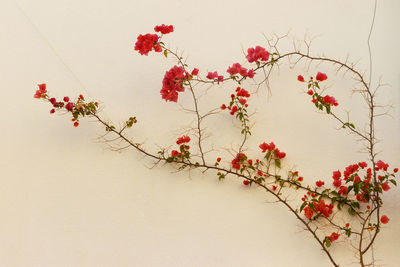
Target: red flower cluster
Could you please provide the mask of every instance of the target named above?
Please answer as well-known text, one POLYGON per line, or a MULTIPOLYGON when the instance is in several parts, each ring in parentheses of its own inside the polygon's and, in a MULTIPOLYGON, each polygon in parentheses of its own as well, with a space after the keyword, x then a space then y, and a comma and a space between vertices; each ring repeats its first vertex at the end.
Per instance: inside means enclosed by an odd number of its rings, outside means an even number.
POLYGON ((176 144, 181 145, 179 144, 187 143, 191 141, 190 137, 186 136, 181 136, 183 137, 179 137, 176 142, 176 144))
POLYGON ((234 63, 231 67, 228 68, 227 72, 231 75, 239 74, 244 77, 254 78, 255 73, 253 69, 250 69, 249 71, 245 68, 241 66, 242 65, 238 63, 234 63))
POLYGON ((339 238, 340 234, 334 232, 334 233, 331 234, 328 238, 328 239, 331 243, 339 238))
POLYGON ((259 145, 259 147, 262 151, 264 153, 268 150, 269 152, 273 152, 273 153, 278 159, 282 159, 285 158, 286 154, 285 152, 281 152, 278 148, 275 148, 275 144, 272 142, 268 144, 264 142, 263 143, 259 145))
POLYGON ((383 182, 381 186, 384 191, 388 191, 391 187, 390 187, 388 182, 385 182, 384 184, 383 182))
POLYGON ((235 94, 231 94, 231 101, 229 105, 230 106, 227 106, 224 104, 221 105, 221 110, 229 109, 231 115, 234 115, 239 109, 238 104, 239 106, 241 105, 248 108, 247 99, 244 99, 250 97, 250 95, 248 91, 240 87, 237 87, 236 90, 236 96, 235 94))
POLYGON ((322 187, 324 185, 324 181, 318 180, 320 181, 316 181, 316 186, 318 187, 322 187))
POLYGON ((171 156, 174 157, 184 157, 188 158, 190 154, 189 152, 190 146, 186 145, 187 142, 188 144, 191 140, 190 137, 186 136, 182 136, 177 139, 176 144, 180 145, 179 150, 180 148, 180 152, 179 152, 176 150, 172 150, 171 152, 171 156))
POLYGON ((386 224, 389 222, 389 218, 385 215, 381 216, 381 220, 380 218, 381 223, 386 224))
POLYGON ((347 195, 347 190, 349 189, 345 186, 340 186, 339 190, 338 191, 339 194, 342 195, 347 195))
POLYGON ((218 82, 223 82, 224 78, 222 75, 217 75, 219 74, 215 71, 216 72, 208 72, 208 75, 205 77, 212 80, 217 79, 218 82))
POLYGON ((316 76, 316 80, 321 81, 321 82, 327 79, 327 75, 324 73, 318 72, 316 76))
MULTIPOLYGON (((347 166, 345 169, 344 174, 343 172, 344 176, 344 180, 346 180, 353 174, 358 171, 360 166, 358 165, 360 164, 354 164, 347 166)), ((363 163, 362 165, 364 165, 363 163)))
POLYGON ((247 159, 247 156, 243 153, 239 153, 239 155, 238 153, 234 159, 233 159, 231 163, 232 163, 232 167, 235 169, 239 170, 241 166, 241 163, 247 159))
POLYGON ((248 54, 246 57, 250 63, 260 60, 261 61, 268 61, 269 57, 269 52, 265 50, 265 48, 258 46, 254 47, 256 48, 248 48, 248 51, 247 49, 248 54))
POLYGON ((192 76, 194 76, 198 75, 199 71, 199 69, 195 68, 194 68, 191 73, 192 76))
POLYGON ((264 154, 268 149, 268 151, 272 151, 275 147, 275 144, 272 142, 268 144, 264 142, 263 143, 259 145, 259 147, 262 151, 264 154))
POLYGON ((248 91, 242 88, 238 87, 237 86, 236 91, 237 93, 235 94, 239 97, 244 97, 249 98, 251 96, 248 91))
POLYGON ((135 46, 134 50, 138 51, 142 55, 148 55, 148 53, 154 49, 155 52, 159 52, 163 51, 158 41, 160 37, 156 34, 146 34, 144 35, 139 35, 135 44, 135 46))
POLYGON ((331 204, 327 205, 322 198, 321 200, 320 198, 319 202, 312 201, 304 208, 305 216, 310 219, 311 219, 314 213, 314 210, 316 213, 320 213, 323 215, 328 218, 331 213, 332 215, 333 211, 333 204, 331 204))
POLYGON ((323 97, 322 100, 325 103, 331 106, 333 105, 334 106, 338 106, 338 104, 335 98, 331 96, 327 95, 323 97))
POLYGON ((38 84, 39 90, 36 91, 34 95, 34 98, 43 98, 41 97, 47 93, 46 87, 46 84, 38 84))
POLYGON ((162 99, 166 99, 164 100, 169 101, 177 102, 178 96, 178 92, 183 92, 184 88, 182 84, 184 78, 187 78, 187 75, 182 67, 175 66, 170 69, 170 70, 166 72, 164 77, 163 80, 163 86, 160 92, 162 96, 162 99))
POLYGON ((173 32, 174 28, 173 25, 169 25, 161 24, 163 25, 159 25, 155 26, 154 30, 157 32, 161 32, 163 34, 167 34, 173 32))
POLYGON ((385 164, 382 160, 379 160, 376 164, 375 170, 382 170, 387 171, 387 170, 389 166, 386 162, 385 164))

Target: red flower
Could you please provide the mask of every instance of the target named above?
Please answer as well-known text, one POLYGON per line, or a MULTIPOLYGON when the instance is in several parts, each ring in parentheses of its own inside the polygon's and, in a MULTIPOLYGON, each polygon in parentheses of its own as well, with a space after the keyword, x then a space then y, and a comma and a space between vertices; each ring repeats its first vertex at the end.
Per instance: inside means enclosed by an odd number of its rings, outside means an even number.
POLYGON ((330 242, 332 242, 338 239, 340 235, 341 234, 336 233, 332 233, 328 238, 330 242))
POLYGON ((314 94, 313 89, 312 91, 311 89, 307 91, 307 94, 312 96, 314 94))
POLYGON ((389 222, 389 218, 385 215, 381 216, 381 220, 380 218, 381 223, 386 224, 389 222))
POLYGON ((51 109, 50 112, 51 114, 55 113, 55 109, 51 109))
POLYGON ((190 140, 190 137, 186 136, 181 136, 183 137, 180 137, 177 139, 176 144, 179 144, 177 145, 190 142, 191 138, 190 140))
POLYGON ((194 76, 198 75, 199 71, 197 68, 194 68, 191 73, 192 76, 194 76))
POLYGON ((341 180, 339 179, 335 179, 333 183, 334 186, 336 187, 340 187, 341 185, 341 180))
POLYGON ((236 111, 237 113, 238 107, 236 105, 232 107, 231 111, 231 115, 233 115, 236 111))
POLYGON ((246 90, 242 88, 238 87, 237 90, 236 96, 237 95, 239 97, 245 97, 249 98, 250 96, 249 92, 246 90))
POLYGON ((34 98, 41 98, 43 94, 45 94, 47 92, 46 88, 46 84, 44 83, 42 84, 38 84, 39 90, 36 91, 34 95, 34 98))
POLYGON ((57 102, 55 98, 50 98, 49 101, 52 105, 53 103, 53 107, 57 102))
POLYGON ((367 167, 367 163, 365 162, 359 162, 358 164, 362 169, 366 167, 367 167))
POLYGON ((183 92, 184 88, 182 84, 182 81, 185 77, 185 72, 183 68, 184 67, 173 66, 170 70, 165 73, 162 84, 163 84, 162 88, 160 92, 162 96, 162 99, 166 99, 164 100, 169 101, 177 102, 178 96, 178 92, 183 92))
POLYGON ((173 150, 171 153, 172 156, 175 157, 179 156, 182 154, 180 153, 176 150, 173 150))
POLYGON ((306 218, 311 219, 313 215, 313 210, 309 207, 311 206, 306 206, 304 209, 304 213, 306 217, 306 218))
POLYGON ((221 158, 219 156, 217 159, 217 162, 220 162, 221 160, 221 158))
POLYGON ((238 170, 239 168, 240 170, 240 165, 243 161, 247 159, 246 155, 243 153, 239 153, 241 154, 237 154, 237 156, 233 159, 231 163, 233 168, 238 170))
POLYGON ((382 170, 386 171, 387 171, 387 170, 389 166, 389 165, 380 160, 376 163, 376 170, 384 169, 382 170))
POLYGON ((286 154, 285 152, 279 152, 279 154, 278 152, 276 156, 280 159, 281 159, 285 158, 286 154))
POLYGON ((320 181, 316 181, 316 186, 318 187, 322 187, 324 185, 324 181, 318 180, 320 181))
POLYGON ((321 81, 321 82, 327 79, 327 75, 324 73, 318 72, 316 76, 316 80, 321 81))
POLYGON ((301 182, 302 180, 303 182, 303 177, 299 177, 297 180, 301 182))
POLYGON ((68 96, 67 96, 63 98, 64 103, 65 102, 69 102, 69 100, 70 100, 68 96))
POLYGON ((274 149, 275 148, 275 144, 272 142, 268 144, 264 142, 263 143, 259 145, 259 147, 262 151, 264 154, 266 151, 266 150, 270 151, 274 149))
POLYGON ((314 202, 313 203, 315 211, 322 213, 325 217, 329 217, 330 213, 331 215, 333 211, 333 205, 331 204, 327 205, 324 201, 324 200, 320 199, 318 203, 314 202))
POLYGON ((381 185, 383 190, 386 191, 388 191, 390 188, 389 184, 387 183, 389 182, 386 182, 381 185))
POLYGON ((347 222, 345 226, 348 228, 350 226, 349 222, 348 224, 347 222))
POLYGON ((74 127, 78 127, 79 126, 79 122, 75 121, 77 122, 74 122, 74 127))
POLYGON ((70 102, 66 104, 65 107, 67 111, 72 111, 73 107, 74 109, 74 104, 71 102, 70 102))
POLYGON ((327 104, 329 104, 330 106, 334 105, 332 106, 338 106, 338 103, 335 98, 328 95, 327 95, 323 97, 322 100, 324 102, 327 104))
POLYGON ((305 81, 303 76, 302 75, 298 75, 297 80, 301 82, 304 82, 305 81))
POLYGON ((234 75, 239 73, 240 75, 244 77, 247 76, 247 69, 241 66, 242 65, 238 63, 234 63, 231 67, 229 67, 227 71, 230 75, 234 75))
POLYGON ((345 186, 340 186, 338 193, 342 195, 347 195, 347 189, 349 189, 345 186))
POLYGON ((157 53, 162 51, 162 49, 158 41, 159 37, 157 34, 147 34, 145 35, 139 35, 135 44, 135 46, 134 50, 138 51, 142 55, 148 55, 148 53, 154 49, 157 53))
POLYGON ((333 174, 332 178, 336 180, 340 178, 341 177, 341 173, 338 169, 337 171, 334 171, 333 174))
POLYGON ((45 92, 46 92, 46 84, 44 83, 42 84, 38 84, 39 90, 45 92))
POLYGON ((247 74, 247 75, 249 78, 253 78, 255 74, 255 71, 252 69, 250 69, 247 74))
POLYGON ((394 168, 393 171, 395 173, 397 173, 399 169, 398 168, 394 168))
POLYGON ((272 187, 273 191, 276 191, 277 187, 278 186, 273 185, 272 187))
POLYGON ((155 26, 154 30, 157 32, 161 32, 163 34, 167 34, 173 32, 174 28, 173 25, 167 25, 163 24, 161 25, 155 26))
POLYGON ((243 184, 247 186, 251 183, 247 180, 243 180, 243 184))
POLYGON ((246 57, 250 63, 257 61, 260 59, 262 61, 268 61, 269 57, 269 52, 265 50, 265 48, 258 46, 254 47, 256 48, 250 48, 247 50, 248 54, 246 57))
POLYGON ((224 104, 223 105, 222 104, 220 108, 222 109, 220 110, 225 110, 226 109, 226 105, 224 104))
POLYGON ((208 75, 205 77, 209 79, 214 79, 218 77, 218 73, 216 71, 214 72, 208 72, 208 75))

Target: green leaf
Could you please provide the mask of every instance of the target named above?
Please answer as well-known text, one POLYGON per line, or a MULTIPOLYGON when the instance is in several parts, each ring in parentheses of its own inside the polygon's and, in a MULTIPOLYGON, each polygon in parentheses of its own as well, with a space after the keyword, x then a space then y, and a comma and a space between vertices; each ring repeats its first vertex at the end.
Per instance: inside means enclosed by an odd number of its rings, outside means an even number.
POLYGON ((281 168, 281 163, 280 159, 275 159, 275 166, 278 166, 276 167, 281 168))
POLYGON ((326 247, 330 247, 331 246, 331 242, 328 240, 325 241, 326 247))
POLYGON ((355 208, 360 209, 360 204, 357 202, 353 202, 352 201, 351 206, 355 208))
POLYGON ((394 184, 396 186, 397 186, 397 182, 393 179, 390 179, 390 182, 394 184))
POLYGON ((349 194, 349 193, 353 188, 355 186, 352 185, 350 186, 349 186, 347 190, 347 194, 349 194))
POLYGON ((307 204, 307 202, 303 202, 303 203, 300 208, 300 212, 302 212, 302 211, 305 207, 307 204))
POLYGON ((351 207, 348 208, 348 213, 353 216, 356 214, 355 210, 351 207))

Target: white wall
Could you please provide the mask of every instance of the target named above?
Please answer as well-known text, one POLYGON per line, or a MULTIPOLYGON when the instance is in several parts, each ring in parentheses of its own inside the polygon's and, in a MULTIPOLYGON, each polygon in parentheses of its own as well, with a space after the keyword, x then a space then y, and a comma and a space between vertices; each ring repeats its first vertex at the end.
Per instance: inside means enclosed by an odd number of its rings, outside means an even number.
MULTIPOLYGON (((282 34, 291 29, 291 35, 301 39, 306 35, 318 36, 311 47, 314 53, 344 59, 349 53, 351 60, 359 60, 358 69, 368 71, 368 50, 366 42, 373 12, 373 1, 209 1, 95 1, 3 0, 0 4, 0 76, 2 85, 0 177, 0 266, 330 266, 329 262, 310 236, 284 207, 256 188, 246 188, 236 178, 219 183, 215 173, 174 173, 173 168, 166 166, 150 170, 151 162, 131 150, 112 152, 94 139, 104 130, 93 122, 83 121, 78 128, 73 128, 69 117, 49 114, 49 107, 31 98, 38 83, 47 83, 49 91, 56 96, 84 94, 103 103, 103 115, 117 123, 134 114, 140 121, 131 132, 138 142, 145 141, 149 150, 156 151, 156 145, 170 145, 190 117, 181 113, 178 104, 162 102, 159 93, 164 72, 175 63, 154 53, 145 58, 132 50, 138 34, 150 32, 157 23, 173 24, 177 30, 165 39, 171 46, 185 51, 190 66, 200 68, 202 75, 208 70, 223 72, 234 62, 245 62, 242 51, 248 47, 266 44, 263 35, 282 34)), ((258 143, 274 140, 287 154, 286 166, 296 166, 310 184, 319 179, 329 180, 332 170, 341 169, 351 163, 366 159, 367 155, 356 152, 363 146, 343 131, 337 131, 338 125, 328 117, 316 113, 296 79, 298 73, 312 75, 317 70, 289 69, 285 65, 271 78, 272 98, 267 99, 265 89, 250 102, 256 108, 254 136, 248 145, 256 156, 258 143)), ((382 89, 379 100, 393 104, 392 117, 379 117, 378 130, 380 157, 394 166, 400 166, 400 92, 398 12, 400 8, 399 1, 378 1, 375 25, 371 41, 373 54, 373 83, 381 77, 392 86, 382 89)), ((399 196, 397 188, 386 194, 384 212, 392 219, 376 241, 376 258, 378 263, 396 267, 400 233, 399 196)), ((341 104, 339 108, 353 111, 354 121, 363 125, 363 109, 357 96, 351 96, 350 91, 354 82, 335 75, 331 65, 321 65, 318 70, 328 73, 329 93, 338 97, 341 104)), ((223 141, 225 147, 234 146, 239 135, 229 116, 219 115, 215 119, 219 126, 210 140, 223 141)), ((332 248, 333 253, 343 253, 340 262, 345 266, 352 266, 352 255, 344 251, 343 244, 332 248)), ((230 94, 233 84, 214 89, 222 96, 230 94)), ((183 94, 180 103, 190 107, 190 98, 183 94)), ((225 102, 222 97, 216 104, 225 102)))

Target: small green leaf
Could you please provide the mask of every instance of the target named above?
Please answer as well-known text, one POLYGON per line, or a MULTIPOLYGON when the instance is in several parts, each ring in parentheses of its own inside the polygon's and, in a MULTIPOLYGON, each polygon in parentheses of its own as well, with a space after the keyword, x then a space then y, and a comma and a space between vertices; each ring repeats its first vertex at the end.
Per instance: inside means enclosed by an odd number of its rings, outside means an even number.
POLYGON ((302 211, 305 207, 307 204, 307 202, 303 202, 303 203, 300 208, 300 212, 302 212, 302 211))
POLYGON ((281 168, 281 163, 280 159, 275 159, 275 166, 278 166, 276 167, 281 168))

